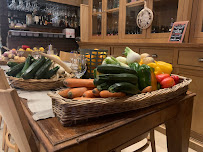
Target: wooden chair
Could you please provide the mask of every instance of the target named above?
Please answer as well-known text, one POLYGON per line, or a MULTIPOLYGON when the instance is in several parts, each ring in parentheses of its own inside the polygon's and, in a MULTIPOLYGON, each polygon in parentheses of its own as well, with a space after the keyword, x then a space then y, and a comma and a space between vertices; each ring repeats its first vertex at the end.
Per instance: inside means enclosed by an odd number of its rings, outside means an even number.
POLYGON ((27 117, 26 117, 21 104, 20 99, 15 89, 10 89, 10 87, 6 78, 3 70, 1 68, 0 71, 0 78, 1 76, 0 83, 0 96, 1 100, 0 105, 0 111, 9 131, 9 132, 6 133, 7 140, 8 141, 10 133, 11 134, 15 141, 17 146, 21 152, 38 152, 38 148, 37 147, 36 142, 32 133, 32 131, 28 123, 27 117))

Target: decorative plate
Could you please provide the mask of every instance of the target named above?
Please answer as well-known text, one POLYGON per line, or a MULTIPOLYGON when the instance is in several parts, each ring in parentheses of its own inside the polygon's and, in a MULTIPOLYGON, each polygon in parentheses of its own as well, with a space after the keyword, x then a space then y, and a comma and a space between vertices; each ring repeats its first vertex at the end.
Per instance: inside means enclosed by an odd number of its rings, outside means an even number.
POLYGON ((140 29, 147 29, 152 24, 153 18, 153 11, 152 13, 151 9, 147 8, 146 3, 145 1, 144 9, 141 10, 137 16, 137 24, 140 29))

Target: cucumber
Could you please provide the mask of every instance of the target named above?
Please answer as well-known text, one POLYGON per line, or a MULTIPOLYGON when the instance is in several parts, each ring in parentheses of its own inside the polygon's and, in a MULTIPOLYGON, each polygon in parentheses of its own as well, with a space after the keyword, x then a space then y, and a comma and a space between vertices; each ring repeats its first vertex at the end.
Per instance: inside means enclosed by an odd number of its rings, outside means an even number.
POLYGON ((135 84, 139 83, 138 82, 138 77, 134 74, 124 73, 120 73, 122 74, 102 74, 98 76, 100 81, 104 80, 114 82, 127 82, 135 84))
POLYGON ((13 76, 14 77, 21 71, 24 66, 25 63, 20 63, 22 64, 18 64, 10 69, 11 70, 5 73, 9 76, 13 76))
POLYGON ((50 79, 53 75, 55 75, 60 67, 58 66, 56 66, 56 67, 50 70, 46 73, 44 78, 46 79, 50 79))
POLYGON ((112 85, 108 88, 109 91, 113 93, 118 92, 122 92, 128 94, 135 94, 140 93, 140 90, 138 89, 138 85, 134 85, 130 83, 126 82, 122 82, 120 83, 116 83, 112 85))
POLYGON ((25 74, 25 72, 29 67, 31 64, 31 62, 32 56, 29 55, 26 60, 23 68, 16 76, 18 78, 20 78, 21 77, 24 72, 25 74))
POLYGON ((40 59, 31 64, 27 70, 22 74, 22 78, 25 79, 29 79, 34 78, 35 74, 39 68, 43 65, 46 60, 44 56, 43 55, 40 59))
POLYGON ((19 63, 9 61, 7 64, 10 68, 11 68, 17 65, 19 63))
POLYGON ((42 79, 46 73, 47 73, 49 69, 52 64, 51 60, 49 58, 43 65, 43 67, 42 65, 36 73, 35 76, 36 79, 42 79))
POLYGON ((97 86, 97 89, 100 91, 104 90, 108 90, 108 89, 112 84, 113 83, 109 83, 105 82, 106 83, 103 83, 97 86))
POLYGON ((104 74, 115 74, 126 73, 133 74, 137 75, 137 72, 134 70, 130 68, 126 67, 122 67, 118 65, 106 64, 104 65, 100 65, 97 67, 97 71, 104 74))

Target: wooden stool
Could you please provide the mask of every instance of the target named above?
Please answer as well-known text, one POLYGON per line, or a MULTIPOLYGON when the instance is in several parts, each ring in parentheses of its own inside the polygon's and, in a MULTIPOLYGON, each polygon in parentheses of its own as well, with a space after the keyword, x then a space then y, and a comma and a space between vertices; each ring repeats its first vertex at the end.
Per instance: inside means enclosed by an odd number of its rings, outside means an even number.
POLYGON ((5 147, 4 152, 8 152, 9 147, 10 148, 14 150, 16 152, 20 152, 17 145, 16 144, 12 144, 10 141, 11 135, 9 131, 7 131, 5 138, 5 147))

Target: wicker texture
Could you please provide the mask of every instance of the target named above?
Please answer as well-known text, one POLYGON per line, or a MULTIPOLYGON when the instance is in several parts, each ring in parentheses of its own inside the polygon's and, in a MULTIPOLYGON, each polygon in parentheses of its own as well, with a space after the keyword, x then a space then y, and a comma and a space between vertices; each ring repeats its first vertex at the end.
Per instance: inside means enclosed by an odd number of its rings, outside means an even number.
POLYGON ((35 79, 31 79, 25 80, 21 78, 9 77, 8 78, 10 82, 10 84, 12 87, 26 90, 35 91, 50 90, 62 87, 63 86, 63 82, 64 78, 61 78, 57 80, 49 79, 38 79, 40 80, 35 79))
POLYGON ((47 94, 52 98, 52 104, 53 110, 56 115, 59 119, 63 126, 64 125, 70 125, 76 123, 81 120, 86 120, 90 118, 100 117, 101 116, 119 113, 128 111, 135 110, 151 106, 160 103, 164 102, 180 95, 184 93, 188 90, 188 86, 191 82, 192 80, 191 79, 180 76, 179 77, 181 82, 171 88, 162 89, 148 93, 144 93, 126 97, 122 98, 100 98, 96 99, 79 101, 77 100, 66 99, 62 97, 56 92, 51 92, 47 94))

